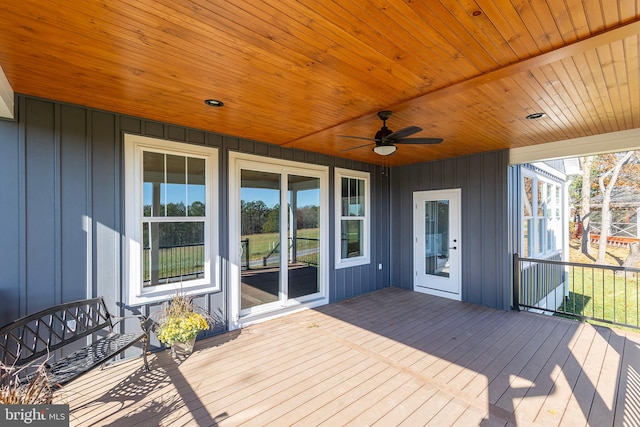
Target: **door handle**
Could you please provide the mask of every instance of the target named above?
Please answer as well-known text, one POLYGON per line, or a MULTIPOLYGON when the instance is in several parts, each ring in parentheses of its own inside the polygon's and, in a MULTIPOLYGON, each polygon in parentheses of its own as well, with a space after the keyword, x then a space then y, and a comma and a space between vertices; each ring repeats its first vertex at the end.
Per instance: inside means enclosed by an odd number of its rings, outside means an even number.
POLYGON ((451 249, 455 250, 458 248, 455 246, 451 247, 448 248, 451 249))

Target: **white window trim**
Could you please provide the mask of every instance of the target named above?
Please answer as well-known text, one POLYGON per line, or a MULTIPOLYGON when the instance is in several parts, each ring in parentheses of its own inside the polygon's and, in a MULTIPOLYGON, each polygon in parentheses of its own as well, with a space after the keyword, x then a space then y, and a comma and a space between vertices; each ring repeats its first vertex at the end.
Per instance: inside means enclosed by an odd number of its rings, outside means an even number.
POLYGON ((124 264, 128 304, 137 305, 166 300, 179 291, 189 295, 219 291, 221 288, 219 276, 220 266, 219 243, 219 225, 217 211, 213 207, 219 205, 218 192, 218 148, 201 146, 129 134, 124 134, 125 227, 124 264), (142 236, 141 213, 143 209, 143 184, 142 180, 143 166, 142 151, 150 151, 187 156, 205 158, 206 177, 205 240, 205 278, 181 283, 175 283, 143 288, 141 267, 142 251, 142 236))
MULTIPOLYGON (((228 284, 229 329, 233 330, 289 314, 299 310, 317 307, 327 304, 329 300, 328 278, 329 274, 329 254, 328 249, 329 233, 328 184, 329 180, 328 167, 287 160, 271 158, 239 152, 229 152, 229 249, 228 284), (277 309, 269 307, 264 311, 259 309, 245 313, 241 313, 240 289, 241 285, 241 272, 240 220, 239 216, 240 202, 241 176, 240 171, 244 168, 286 174, 305 174, 320 178, 320 263, 319 292, 309 297, 288 300, 286 304, 277 309)), ((281 193, 281 205, 288 203, 285 192, 281 193)), ((286 271, 286 257, 282 257, 281 271, 286 271)), ((281 229, 286 228, 286 222, 281 223, 281 229)), ((287 219, 281 217, 281 222, 287 219)))
POLYGON ((370 220, 371 216, 370 201, 370 172, 357 171, 339 168, 335 168, 335 248, 335 268, 338 269, 370 264, 370 220), (351 178, 364 180, 365 186, 365 207, 363 241, 363 256, 343 259, 340 250, 342 242, 341 235, 341 220, 343 219, 341 210, 342 186, 342 178, 351 178))

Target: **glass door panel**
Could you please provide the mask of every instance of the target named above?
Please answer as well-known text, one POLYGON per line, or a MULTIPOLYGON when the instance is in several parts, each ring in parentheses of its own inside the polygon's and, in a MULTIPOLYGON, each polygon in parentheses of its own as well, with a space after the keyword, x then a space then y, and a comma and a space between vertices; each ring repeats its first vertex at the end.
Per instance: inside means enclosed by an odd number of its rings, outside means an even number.
POLYGON ((449 190, 439 190, 414 192, 414 236, 415 240, 414 253, 415 274, 414 279, 414 290, 455 299, 461 299, 461 254, 460 225, 461 221, 460 198, 460 189, 449 190))
POLYGON ((279 301, 281 290, 280 264, 281 260, 280 199, 280 174, 248 170, 241 170, 241 187, 240 196, 242 268, 241 283, 241 309, 245 310, 262 305, 279 301))
POLYGON ((425 274, 449 277, 449 252, 448 248, 449 234, 449 200, 437 200, 435 201, 425 201, 424 207, 425 219, 425 274))
POLYGON ((289 243, 287 294, 288 298, 295 298, 319 292, 320 250, 320 182, 319 178, 292 175, 288 175, 288 245, 289 243))

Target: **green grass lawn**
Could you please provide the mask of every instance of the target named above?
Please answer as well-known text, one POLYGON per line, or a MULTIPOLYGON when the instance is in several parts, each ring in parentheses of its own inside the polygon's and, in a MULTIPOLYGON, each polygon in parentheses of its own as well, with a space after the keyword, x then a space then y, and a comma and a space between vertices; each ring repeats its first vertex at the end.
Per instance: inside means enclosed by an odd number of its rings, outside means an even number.
MULTIPOLYGON (((617 274, 610 270, 599 268, 570 267, 568 272, 569 280, 569 296, 561 308, 564 311, 577 314, 582 316, 603 319, 608 322, 624 324, 634 327, 640 327, 640 322, 638 273, 617 274)), ((620 247, 608 247, 605 262, 608 265, 620 266, 627 257, 628 249, 620 247)), ((593 264, 594 258, 580 253, 579 241, 574 240, 570 241, 570 262, 593 264)), ((597 246, 592 246, 591 253, 595 256, 597 252, 597 246)))
MULTIPOLYGON (((260 233, 262 234, 245 235, 241 236, 241 241, 248 239, 249 241, 249 260, 259 260, 268 255, 279 242, 279 233, 260 233)), ((317 249, 319 245, 319 228, 314 228, 312 229, 304 229, 298 230, 297 237, 311 239, 317 239, 317 241, 306 244, 306 242, 304 247, 308 249, 316 248, 317 249)))

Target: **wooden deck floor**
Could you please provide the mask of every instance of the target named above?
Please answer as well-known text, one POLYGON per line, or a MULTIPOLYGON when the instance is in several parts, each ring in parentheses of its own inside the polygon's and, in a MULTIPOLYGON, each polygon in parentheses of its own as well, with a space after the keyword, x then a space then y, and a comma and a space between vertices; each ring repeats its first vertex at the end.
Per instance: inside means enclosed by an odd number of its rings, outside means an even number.
POLYGON ((91 373, 64 387, 57 400, 71 404, 71 425, 150 426, 160 425, 183 426, 286 426, 290 425, 463 426, 579 426, 640 425, 640 335, 542 315, 499 311, 389 287, 374 293, 289 316, 197 342, 195 352, 180 365, 172 360, 167 350, 150 356, 152 372, 143 372, 139 358, 91 373))

